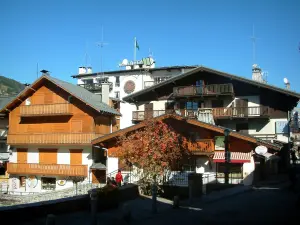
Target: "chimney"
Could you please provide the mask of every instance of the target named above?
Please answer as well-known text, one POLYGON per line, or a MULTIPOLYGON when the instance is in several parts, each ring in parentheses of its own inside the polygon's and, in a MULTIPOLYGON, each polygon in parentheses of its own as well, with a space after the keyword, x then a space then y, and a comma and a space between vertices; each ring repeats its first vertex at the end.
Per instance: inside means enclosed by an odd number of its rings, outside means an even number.
POLYGON ((262 73, 261 68, 258 68, 260 67, 256 64, 253 64, 252 69, 252 80, 254 80, 258 82, 263 82, 262 73))
POLYGON ((39 71, 43 74, 42 75, 50 76, 49 71, 45 70, 43 70, 39 71))
POLYGON ((82 74, 86 74, 88 69, 89 68, 87 68, 83 66, 79 67, 78 73, 79 75, 82 74))
POLYGON ((110 85, 107 81, 106 83, 102 83, 101 85, 102 89, 102 94, 101 98, 102 102, 107 104, 108 106, 109 104, 109 87, 110 85))

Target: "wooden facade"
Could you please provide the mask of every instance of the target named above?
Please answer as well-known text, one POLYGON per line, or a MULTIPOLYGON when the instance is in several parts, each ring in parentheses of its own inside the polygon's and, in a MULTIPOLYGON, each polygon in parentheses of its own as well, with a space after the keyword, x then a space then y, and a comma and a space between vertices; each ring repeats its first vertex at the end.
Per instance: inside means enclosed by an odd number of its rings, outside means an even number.
POLYGON ((87 165, 77 165, 55 164, 50 164, 28 163, 8 163, 7 166, 7 170, 9 174, 22 174, 43 175, 64 176, 80 176, 87 177, 87 165))
MULTIPOLYGON (((176 132, 185 137, 189 140, 188 146, 188 150, 194 155, 210 155, 214 153, 215 149, 215 136, 224 136, 224 129, 218 127, 213 125, 207 125, 198 121, 194 120, 188 121, 179 116, 167 115, 165 117, 163 116, 158 117, 157 119, 161 119, 176 131, 176 132)), ((120 147, 117 144, 118 137, 123 135, 134 130, 140 129, 144 128, 142 127, 143 122, 132 127, 121 130, 110 135, 104 136, 97 139, 93 141, 93 144, 102 146, 108 149, 108 156, 115 156, 120 147)), ((229 139, 230 143, 229 150, 233 152, 249 152, 253 150, 259 144, 256 139, 251 137, 240 135, 237 133, 232 133, 229 139)))
POLYGON ((112 124, 113 116, 107 116, 98 114, 93 110, 82 102, 74 98, 69 94, 61 90, 53 84, 49 82, 45 82, 45 85, 39 88, 33 95, 29 97, 18 106, 13 109, 9 115, 9 125, 8 144, 12 145, 35 144, 82 144, 89 145, 91 141, 95 138, 110 132, 112 128, 116 129, 117 124, 112 124))
MULTIPOLYGON (((16 161, 8 163, 7 168, 8 173, 14 175, 26 175, 57 176, 61 177, 68 176, 79 176, 88 177, 88 164, 94 159, 85 157, 83 154, 92 154, 92 148, 91 141, 96 138, 112 132, 114 130, 119 129, 116 119, 116 113, 107 113, 110 111, 99 111, 95 108, 87 101, 86 102, 59 86, 54 82, 42 77, 11 103, 6 110, 9 114, 9 131, 7 137, 7 142, 12 146, 16 147, 16 161), (63 146, 70 146, 69 153, 64 151, 60 153, 63 146), (35 150, 38 145, 38 151, 35 150), (64 162, 62 165, 58 162, 64 162), (85 153, 82 152, 85 148, 85 153)), ((80 92, 80 88, 74 85, 77 89, 73 89, 80 92)), ((92 96, 94 102, 96 96, 92 96)), ((117 104, 112 106, 118 107, 117 104)))
POLYGON ((155 117, 167 112, 167 110, 173 109, 173 113, 179 113, 183 116, 192 118, 207 117, 209 109, 216 124, 223 126, 230 124, 232 129, 239 130, 238 125, 241 121, 248 124, 248 118, 252 121, 257 120, 255 123, 269 124, 269 119, 287 119, 288 115, 288 111, 292 110, 297 104, 300 98, 300 94, 248 79, 204 67, 200 67, 194 70, 173 78, 163 84, 158 84, 124 98, 122 100, 135 104, 139 106, 151 102, 156 103, 156 101, 167 100, 168 104, 165 109, 149 111, 150 110, 136 111, 132 112, 132 120, 136 123, 142 121, 148 117, 155 117), (200 113, 201 110, 206 111, 205 115, 200 113), (258 100, 252 101, 253 97, 258 100), (187 103, 191 105, 189 109, 187 103), (195 108, 192 104, 195 103, 195 108))

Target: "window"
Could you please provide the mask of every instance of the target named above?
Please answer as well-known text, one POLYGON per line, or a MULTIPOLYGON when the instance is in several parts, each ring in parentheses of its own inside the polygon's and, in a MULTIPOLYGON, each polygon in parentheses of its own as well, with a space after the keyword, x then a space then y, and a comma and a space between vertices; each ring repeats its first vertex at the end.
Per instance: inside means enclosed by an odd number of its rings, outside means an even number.
POLYGON ((189 110, 197 111, 198 109, 198 102, 186 102, 186 109, 189 110))
POLYGON ((223 100, 212 100, 212 108, 215 108, 224 107, 224 105, 223 100))
POLYGON ((42 189, 45 190, 55 190, 56 186, 56 178, 42 177, 41 180, 42 189))
MULTIPOLYGON (((229 176, 230 178, 243 179, 243 170, 242 168, 243 164, 239 163, 230 163, 229 166, 229 171, 230 175, 229 176)), ((216 170, 217 168, 217 177, 221 178, 225 177, 225 163, 219 163, 215 164, 217 165, 216 170)))
POLYGON ((93 84, 93 79, 85 79, 87 80, 83 80, 85 84, 93 84))
POLYGON ((26 185, 26 177, 25 176, 21 176, 19 177, 20 181, 20 187, 25 187, 26 185))
POLYGON ((6 170, 5 169, 3 164, 0 164, 0 176, 3 175, 5 175, 6 170))
POLYGON ((162 82, 170 78, 169 76, 167 77, 155 77, 154 80, 154 84, 157 84, 162 82))
POLYGON ((203 80, 199 80, 197 81, 196 82, 196 86, 203 86, 204 85, 204 81, 203 80))
POLYGON ((237 123, 236 126, 236 131, 241 133, 244 134, 248 134, 249 126, 248 128, 248 123, 237 123))
POLYGON ((117 91, 115 93, 115 98, 119 98, 118 99, 120 98, 120 93, 121 92, 117 91))
POLYGON ((0 149, 3 150, 7 150, 7 145, 4 143, 0 143, 0 149))
POLYGON ((116 76, 115 87, 120 87, 120 77, 118 76, 116 76))

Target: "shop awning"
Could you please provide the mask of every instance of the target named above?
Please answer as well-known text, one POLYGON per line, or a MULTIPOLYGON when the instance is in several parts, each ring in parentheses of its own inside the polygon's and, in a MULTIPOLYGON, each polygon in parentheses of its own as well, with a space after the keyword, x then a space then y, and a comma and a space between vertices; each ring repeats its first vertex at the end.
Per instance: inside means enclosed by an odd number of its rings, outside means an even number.
MULTIPOLYGON (((246 153, 242 152, 230 152, 230 162, 233 163, 249 163, 251 160, 252 153, 250 152, 246 153)), ((213 162, 221 163, 225 162, 225 151, 215 151, 213 159, 213 162)))

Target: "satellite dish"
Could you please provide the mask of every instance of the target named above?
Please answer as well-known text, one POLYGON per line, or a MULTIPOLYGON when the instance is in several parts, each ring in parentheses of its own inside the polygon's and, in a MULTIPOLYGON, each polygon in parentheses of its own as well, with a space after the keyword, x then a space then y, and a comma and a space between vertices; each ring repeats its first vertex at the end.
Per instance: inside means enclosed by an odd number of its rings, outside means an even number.
POLYGON ((128 65, 128 60, 127 59, 123 59, 122 64, 123 65, 128 65))
POLYGON ((260 155, 262 155, 266 154, 268 149, 266 148, 268 147, 262 146, 258 146, 255 148, 255 152, 260 155))
POLYGON ((283 80, 285 84, 288 84, 289 82, 287 78, 284 78, 283 80))

